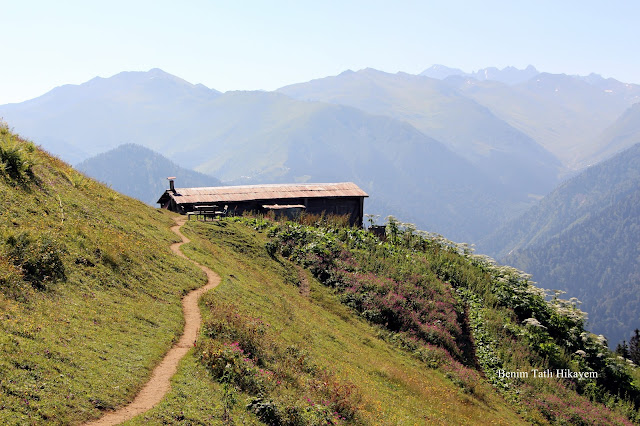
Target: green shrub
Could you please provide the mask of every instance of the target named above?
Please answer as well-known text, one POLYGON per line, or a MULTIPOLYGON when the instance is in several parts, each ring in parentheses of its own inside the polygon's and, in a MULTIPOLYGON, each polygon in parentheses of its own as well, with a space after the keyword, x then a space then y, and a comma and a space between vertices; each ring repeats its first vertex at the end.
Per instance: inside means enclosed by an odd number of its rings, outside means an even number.
POLYGON ((0 121, 0 173, 15 181, 24 181, 34 177, 32 167, 34 162, 32 154, 36 148, 32 143, 24 141, 16 137, 10 132, 6 123, 0 121))
POLYGON ((35 238, 31 237, 28 232, 22 232, 17 235, 11 235, 6 238, 7 252, 10 261, 20 270, 24 280, 30 283, 34 288, 44 290, 49 283, 53 283, 65 279, 65 269, 62 258, 65 251, 63 246, 52 236, 48 234, 42 234, 35 238))

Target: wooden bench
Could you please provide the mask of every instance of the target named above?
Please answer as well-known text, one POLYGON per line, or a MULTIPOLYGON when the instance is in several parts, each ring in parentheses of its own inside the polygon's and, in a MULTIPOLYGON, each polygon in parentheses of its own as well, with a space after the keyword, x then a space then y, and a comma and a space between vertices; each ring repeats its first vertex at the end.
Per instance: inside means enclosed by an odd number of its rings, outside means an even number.
POLYGON ((190 212, 187 212, 188 220, 190 220, 191 216, 195 216, 197 220, 197 218, 202 216, 202 220, 207 221, 207 218, 211 218, 213 219, 226 216, 228 212, 228 205, 225 205, 223 210, 217 210, 218 206, 216 205, 200 205, 198 206, 194 206, 194 211, 190 212))
POLYGON ((219 207, 216 205, 201 205, 197 206, 194 206, 194 211, 186 213, 189 221, 192 215, 196 217, 196 219, 201 216, 204 221, 206 221, 208 217, 215 218, 216 216, 216 209, 219 207))

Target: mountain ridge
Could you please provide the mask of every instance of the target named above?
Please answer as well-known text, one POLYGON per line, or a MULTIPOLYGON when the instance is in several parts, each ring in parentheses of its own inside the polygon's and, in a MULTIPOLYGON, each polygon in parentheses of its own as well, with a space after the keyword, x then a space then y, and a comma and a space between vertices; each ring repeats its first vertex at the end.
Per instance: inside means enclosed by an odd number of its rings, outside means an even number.
POLYGON ((472 78, 481 81, 487 80, 496 81, 511 85, 521 83, 534 77, 540 73, 533 65, 529 65, 524 69, 521 70, 512 66, 508 66, 502 69, 495 67, 489 67, 478 70, 474 72, 468 73, 456 68, 450 68, 443 65, 432 65, 431 67, 421 72, 419 75, 442 80, 453 76, 457 77, 472 78))
POLYGON ((504 184, 512 183, 526 193, 539 194, 548 192, 555 184, 561 168, 560 161, 533 140, 493 115, 489 109, 473 100, 460 95, 456 89, 447 84, 434 79, 402 73, 390 74, 371 69, 365 69, 360 71, 283 87, 279 91, 297 99, 321 101, 351 106, 373 114, 384 115, 410 123, 423 133, 448 145, 450 149, 469 160, 488 174, 496 174, 504 184))
MULTIPOLYGON (((390 117, 376 115, 348 106, 296 100, 277 92, 236 91, 202 97, 190 86, 177 98, 158 93, 149 75, 133 74, 146 83, 132 88, 132 94, 154 102, 133 102, 117 94, 128 75, 122 75, 115 81, 98 81, 99 90, 91 88, 81 97, 61 98, 54 103, 60 93, 49 93, 48 105, 36 105, 26 113, 28 105, 22 105, 23 110, 0 106, 0 115, 16 119, 15 126, 22 131, 26 126, 32 130, 25 135, 40 141, 45 148, 67 159, 76 159, 100 153, 126 143, 136 143, 156 151, 187 168, 216 176, 224 182, 247 183, 273 183, 315 181, 353 181, 368 191, 374 191, 377 195, 370 205, 373 214, 394 214, 423 227, 464 240, 473 240, 499 223, 513 208, 520 209, 529 202, 526 196, 468 162, 435 139, 428 137, 409 124, 390 117), (401 169, 410 163, 413 176, 401 169), (114 84, 116 95, 106 89, 110 83, 114 84), (459 171, 443 180, 452 168, 459 171), (64 152, 51 148, 72 147, 64 152), (477 202, 473 209, 468 200, 477 202), (429 215, 416 214, 425 210, 429 215)), ((403 79, 424 78, 401 75, 403 79)))
POLYGON ((223 185, 219 179, 180 166, 158 153, 142 146, 130 143, 121 145, 111 150, 85 160, 75 166, 76 169, 99 181, 107 183, 114 189, 119 192, 144 202, 154 207, 159 197, 167 186, 166 178, 170 176, 179 177, 178 183, 184 187, 217 186, 223 185))

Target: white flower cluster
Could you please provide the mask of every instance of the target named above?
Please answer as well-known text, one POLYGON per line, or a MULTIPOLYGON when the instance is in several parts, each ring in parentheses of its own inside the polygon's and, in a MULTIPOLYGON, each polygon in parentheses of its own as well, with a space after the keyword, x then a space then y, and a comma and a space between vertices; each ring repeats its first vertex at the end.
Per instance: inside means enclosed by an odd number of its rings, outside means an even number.
POLYGON ((546 327, 540 323, 537 319, 533 318, 528 318, 524 320, 523 323, 524 324, 528 326, 536 327, 544 329, 546 329, 546 327))

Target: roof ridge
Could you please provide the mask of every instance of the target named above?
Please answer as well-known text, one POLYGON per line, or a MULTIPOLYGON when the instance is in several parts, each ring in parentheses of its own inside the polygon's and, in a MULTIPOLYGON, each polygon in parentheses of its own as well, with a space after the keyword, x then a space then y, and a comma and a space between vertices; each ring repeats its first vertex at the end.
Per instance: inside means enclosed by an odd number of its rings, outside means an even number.
POLYGON ((237 201, 306 198, 331 197, 368 197, 368 194, 352 182, 343 182, 341 183, 281 184, 250 185, 189 188, 175 188, 175 193, 169 190, 165 194, 170 196, 178 203, 189 203, 237 201))

